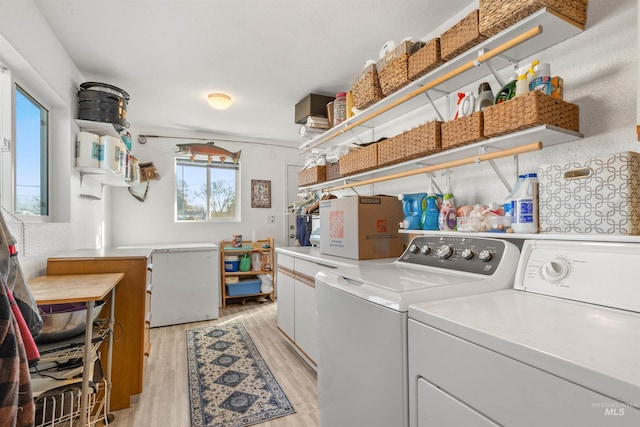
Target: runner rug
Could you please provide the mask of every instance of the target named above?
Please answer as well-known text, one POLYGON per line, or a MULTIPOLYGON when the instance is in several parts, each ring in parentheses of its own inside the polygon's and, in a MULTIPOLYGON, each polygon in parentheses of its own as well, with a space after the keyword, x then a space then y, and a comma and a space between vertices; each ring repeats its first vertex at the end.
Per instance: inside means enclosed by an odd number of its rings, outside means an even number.
POLYGON ((241 321, 227 324, 187 330, 186 335, 191 427, 240 427, 252 425, 293 413, 294 409, 253 342, 241 321))

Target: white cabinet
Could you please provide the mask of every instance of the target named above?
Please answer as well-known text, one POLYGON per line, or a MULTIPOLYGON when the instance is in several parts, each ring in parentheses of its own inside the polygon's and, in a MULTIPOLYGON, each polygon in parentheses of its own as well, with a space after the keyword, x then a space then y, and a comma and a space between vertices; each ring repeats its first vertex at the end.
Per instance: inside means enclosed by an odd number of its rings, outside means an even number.
POLYGON ((277 317, 278 329, 282 332, 289 342, 305 361, 315 368, 316 364, 318 349, 316 327, 316 314, 315 275, 319 272, 330 267, 279 253, 277 271, 278 313, 277 317))
MULTIPOLYGON (((277 324, 280 331, 290 340, 294 341, 295 337, 295 309, 295 293, 294 289, 295 285, 295 280, 293 274, 287 271, 282 268, 278 267, 276 279, 277 287, 277 299, 278 303, 277 320, 277 324)), ((284 255, 279 255, 278 258, 279 259, 284 255)))

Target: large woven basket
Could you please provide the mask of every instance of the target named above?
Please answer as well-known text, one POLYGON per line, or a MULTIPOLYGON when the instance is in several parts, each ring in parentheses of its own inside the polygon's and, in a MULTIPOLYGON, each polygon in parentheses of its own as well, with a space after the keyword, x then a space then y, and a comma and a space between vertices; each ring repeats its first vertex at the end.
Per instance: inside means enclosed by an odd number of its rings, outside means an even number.
POLYGON ((378 166, 385 166, 395 164, 403 161, 404 157, 405 143, 404 143, 406 132, 376 143, 378 146, 378 166))
POLYGON ((374 169, 378 166, 378 144, 375 143, 348 153, 341 157, 339 161, 340 173, 341 175, 345 176, 374 169))
POLYGON ((442 150, 465 145, 486 139, 483 126, 483 111, 476 112, 467 117, 463 117, 443 123, 441 127, 442 137, 442 150))
POLYGON ((369 64, 354 80, 351 88, 354 100, 354 105, 359 109, 365 109, 384 98, 381 87, 377 69, 375 64, 369 64))
POLYGON ((584 28, 587 18, 587 10, 588 0, 511 0, 507 1, 501 0, 480 0, 479 11, 479 27, 480 33, 487 37, 490 37, 505 29, 535 12, 544 7, 552 9, 563 17, 568 18, 576 23, 579 27, 584 28))
POLYGON ((402 44, 386 54, 383 58, 378 61, 377 68, 383 95, 387 96, 392 93, 408 84, 411 80, 408 71, 408 60, 411 54, 414 44, 412 41, 404 41, 402 44))
POLYGON ((311 185, 324 182, 326 181, 326 166, 314 166, 303 170, 298 173, 298 186, 304 186, 311 185))
POLYGON ((577 132, 579 131, 579 106, 554 98, 539 91, 533 91, 522 95, 505 102, 488 107, 483 110, 484 116, 484 132, 487 137, 497 136, 544 124, 551 125, 577 132))
POLYGON ((410 56, 408 62, 408 75, 409 79, 414 80, 426 74, 445 62, 440 57, 440 38, 434 38, 426 43, 426 44, 415 53, 410 56))
POLYGON ((486 39, 484 35, 480 34, 479 27, 479 11, 476 9, 448 30, 441 34, 440 38, 441 56, 442 60, 447 61, 462 53, 486 39))

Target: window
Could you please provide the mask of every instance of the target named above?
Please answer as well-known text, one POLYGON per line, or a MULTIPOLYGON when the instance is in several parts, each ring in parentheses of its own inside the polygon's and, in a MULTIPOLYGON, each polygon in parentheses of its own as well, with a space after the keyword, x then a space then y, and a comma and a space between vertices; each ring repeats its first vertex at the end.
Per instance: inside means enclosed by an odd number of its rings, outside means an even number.
POLYGON ((239 221, 240 215, 239 165, 202 160, 193 160, 178 158, 176 162, 176 221, 227 221, 232 220, 239 221))
POLYGON ((14 206, 16 214, 49 216, 48 184, 48 157, 49 111, 40 104, 21 87, 16 84, 15 97, 15 157, 14 161, 15 181, 14 206))

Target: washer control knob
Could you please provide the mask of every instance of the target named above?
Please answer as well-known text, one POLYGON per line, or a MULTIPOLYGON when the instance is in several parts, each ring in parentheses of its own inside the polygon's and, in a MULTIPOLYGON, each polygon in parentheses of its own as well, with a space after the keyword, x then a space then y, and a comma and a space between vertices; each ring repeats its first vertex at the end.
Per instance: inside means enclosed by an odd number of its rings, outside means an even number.
POLYGON ((479 259, 484 262, 488 262, 492 259, 493 255, 492 252, 491 252, 487 250, 482 250, 478 255, 479 259))
POLYGON ((466 248, 464 249, 463 249, 461 253, 461 257, 466 260, 469 260, 473 258, 475 254, 475 253, 472 249, 466 248))
POLYGON ((568 276, 570 270, 570 266, 568 262, 564 259, 560 258, 554 258, 543 263, 540 269, 540 273, 542 278, 549 281, 556 282, 561 280, 568 276))
POLYGON ((417 253, 420 249, 416 244, 411 244, 409 248, 409 252, 413 253, 413 254, 417 253))
POLYGON ((437 256, 441 259, 446 259, 450 258, 453 254, 454 250, 451 246, 447 245, 442 245, 444 246, 440 246, 437 250, 437 256))
POLYGON ((426 245, 421 247, 420 251, 422 254, 427 255, 431 254, 432 250, 432 248, 430 246, 426 245))

